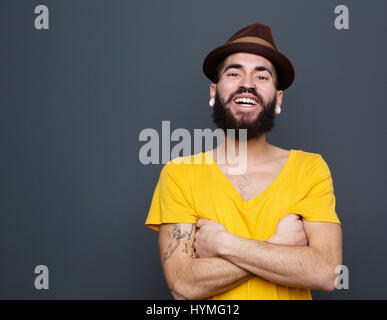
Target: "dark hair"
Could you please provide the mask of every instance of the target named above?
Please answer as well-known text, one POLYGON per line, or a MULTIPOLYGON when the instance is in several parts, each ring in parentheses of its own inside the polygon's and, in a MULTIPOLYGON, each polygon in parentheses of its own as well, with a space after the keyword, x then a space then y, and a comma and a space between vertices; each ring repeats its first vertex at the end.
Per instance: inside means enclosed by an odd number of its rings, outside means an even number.
POLYGON ((225 62, 226 57, 225 59, 224 57, 219 63, 216 68, 215 73, 215 77, 214 82, 217 83, 219 81, 220 77, 220 73, 224 66, 225 62))
MULTIPOLYGON (((217 83, 220 79, 220 74, 224 66, 226 58, 223 58, 218 64, 215 71, 215 77, 214 82, 217 83)), ((274 76, 275 80, 275 84, 274 84, 276 89, 278 90, 278 79, 279 75, 274 64, 272 64, 273 66, 274 76)))

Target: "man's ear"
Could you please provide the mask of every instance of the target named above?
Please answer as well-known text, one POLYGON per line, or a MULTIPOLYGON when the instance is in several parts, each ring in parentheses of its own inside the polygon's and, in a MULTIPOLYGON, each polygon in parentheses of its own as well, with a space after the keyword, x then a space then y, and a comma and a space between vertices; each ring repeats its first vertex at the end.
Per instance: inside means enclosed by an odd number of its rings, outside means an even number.
POLYGON ((276 104, 280 106, 282 105, 283 90, 277 90, 276 97, 276 104))
POLYGON ((216 94, 216 85, 215 83, 211 83, 210 86, 210 99, 213 98, 215 98, 216 94))

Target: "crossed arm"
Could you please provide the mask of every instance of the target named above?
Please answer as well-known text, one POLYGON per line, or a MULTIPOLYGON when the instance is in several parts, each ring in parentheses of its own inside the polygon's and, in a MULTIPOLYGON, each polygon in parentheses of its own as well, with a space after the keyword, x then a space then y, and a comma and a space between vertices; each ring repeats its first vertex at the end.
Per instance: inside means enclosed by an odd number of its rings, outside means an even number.
POLYGON ((239 285, 252 277, 257 276, 273 282, 288 286, 309 288, 330 291, 334 289, 335 267, 341 264, 341 229, 339 225, 334 223, 314 222, 303 221, 295 219, 296 215, 290 215, 282 220, 277 227, 275 235, 266 241, 258 241, 239 237, 226 231, 222 225, 210 220, 199 220, 197 227, 201 228, 195 233, 195 224, 164 224, 160 226, 159 241, 159 247, 162 264, 167 283, 175 299, 201 299, 227 291, 239 285), (303 234, 309 242, 308 245, 302 237, 303 234))
POLYGON ((222 293, 235 287, 254 276, 250 272, 222 258, 218 257, 199 258, 195 254, 193 245, 194 245, 195 224, 182 224, 161 224, 159 232, 159 247, 161 262, 167 284, 170 289, 172 294, 175 299, 201 299, 222 293))

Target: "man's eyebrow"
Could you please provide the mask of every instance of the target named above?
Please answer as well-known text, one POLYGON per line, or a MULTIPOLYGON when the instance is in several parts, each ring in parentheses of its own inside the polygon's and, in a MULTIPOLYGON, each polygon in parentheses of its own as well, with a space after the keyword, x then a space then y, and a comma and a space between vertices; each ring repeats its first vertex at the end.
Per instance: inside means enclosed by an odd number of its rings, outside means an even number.
MULTIPOLYGON (((267 71, 272 77, 273 75, 272 73, 271 70, 266 67, 262 66, 258 66, 254 69, 257 71, 267 71)), ((227 66, 223 72, 223 73, 227 71, 229 69, 233 68, 237 69, 241 69, 242 67, 242 65, 238 64, 229 64, 231 65, 227 66)))
POLYGON ((259 66, 255 68, 255 70, 260 71, 267 71, 272 77, 273 75, 270 69, 267 68, 263 66, 259 66))
POLYGON ((231 64, 227 66, 223 72, 223 73, 227 71, 228 69, 233 68, 238 69, 242 68, 242 65, 238 64, 231 64))

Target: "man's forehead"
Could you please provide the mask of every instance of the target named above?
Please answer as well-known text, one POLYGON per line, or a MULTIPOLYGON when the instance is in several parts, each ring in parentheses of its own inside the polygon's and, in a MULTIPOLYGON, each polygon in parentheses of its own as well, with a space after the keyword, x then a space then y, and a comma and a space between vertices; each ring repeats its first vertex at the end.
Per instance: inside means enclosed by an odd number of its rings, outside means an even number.
POLYGON ((240 64, 240 65, 248 67, 249 66, 254 67, 257 65, 265 66, 271 70, 273 70, 273 66, 272 64, 269 60, 262 56, 254 54, 248 53, 243 53, 240 52, 229 55, 225 60, 224 66, 226 66, 226 67, 231 64, 240 64))

